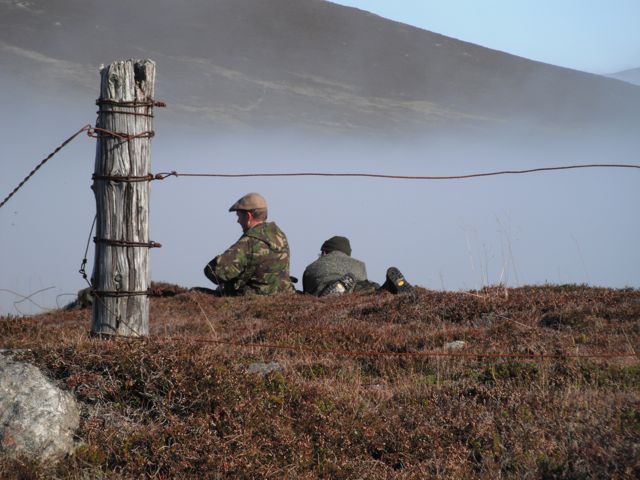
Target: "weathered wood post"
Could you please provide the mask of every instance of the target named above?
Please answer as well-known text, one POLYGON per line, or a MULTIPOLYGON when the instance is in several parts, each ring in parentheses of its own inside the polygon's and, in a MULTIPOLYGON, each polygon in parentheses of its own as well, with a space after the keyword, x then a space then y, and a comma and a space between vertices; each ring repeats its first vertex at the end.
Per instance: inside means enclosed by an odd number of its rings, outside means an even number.
POLYGON ((97 212, 95 246, 95 260, 92 278, 94 296, 91 332, 96 335, 145 336, 149 333, 149 305, 148 292, 150 285, 149 262, 149 248, 159 245, 149 241, 150 139, 153 135, 153 122, 155 63, 150 60, 127 60, 115 62, 101 69, 101 82, 98 117, 95 130, 97 141, 93 189, 95 194, 97 212))

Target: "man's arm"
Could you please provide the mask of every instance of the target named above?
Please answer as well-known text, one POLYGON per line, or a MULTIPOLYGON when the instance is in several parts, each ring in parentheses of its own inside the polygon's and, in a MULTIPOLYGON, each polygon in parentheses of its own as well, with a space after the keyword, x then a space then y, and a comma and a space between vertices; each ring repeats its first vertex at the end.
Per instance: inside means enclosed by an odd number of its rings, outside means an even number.
POLYGON ((251 243, 252 239, 243 235, 238 241, 222 254, 215 258, 216 261, 211 270, 217 281, 213 283, 228 282, 236 282, 245 271, 248 264, 251 253, 251 243))
POLYGON ((217 256, 209 262, 205 267, 204 270, 204 274, 208 280, 209 279, 212 282, 217 285, 219 285, 219 281, 218 278, 215 273, 215 269, 219 258, 219 256, 217 256))

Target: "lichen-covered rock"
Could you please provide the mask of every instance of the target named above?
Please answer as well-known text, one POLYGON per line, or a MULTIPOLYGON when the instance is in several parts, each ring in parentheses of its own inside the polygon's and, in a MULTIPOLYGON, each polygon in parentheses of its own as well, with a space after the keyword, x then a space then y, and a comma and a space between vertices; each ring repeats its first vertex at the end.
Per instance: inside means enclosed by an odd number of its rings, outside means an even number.
POLYGON ((63 308, 67 310, 86 309, 91 307, 93 303, 94 294, 93 293, 92 288, 85 288, 78 291, 77 298, 63 308))
POLYGON ((457 340, 448 343, 444 345, 444 349, 447 350, 458 350, 462 349, 466 346, 466 342, 461 340, 457 340))
POLYGON ((74 446, 73 434, 79 425, 80 413, 78 405, 72 395, 57 388, 35 367, 26 363, 17 362, 0 354, 0 453, 9 456, 25 456, 39 461, 58 458, 71 451, 74 446))
POLYGON ((258 363, 253 363, 247 368, 247 372, 253 374, 260 374, 265 375, 271 372, 276 371, 281 371, 282 369, 281 365, 277 362, 273 362, 265 363, 260 362, 258 363))

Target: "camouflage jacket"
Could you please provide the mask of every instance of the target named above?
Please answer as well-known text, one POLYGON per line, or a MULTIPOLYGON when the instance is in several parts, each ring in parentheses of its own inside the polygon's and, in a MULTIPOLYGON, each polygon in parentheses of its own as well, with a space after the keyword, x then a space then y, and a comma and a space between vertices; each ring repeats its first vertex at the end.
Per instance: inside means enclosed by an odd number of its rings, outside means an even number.
POLYGON ((289 268, 290 258, 288 242, 286 236, 274 222, 265 222, 255 226, 242 235, 238 241, 222 254, 214 258, 205 268, 205 274, 209 280, 219 285, 222 295, 241 295, 247 293, 253 293, 265 295, 294 291, 289 275, 289 268))

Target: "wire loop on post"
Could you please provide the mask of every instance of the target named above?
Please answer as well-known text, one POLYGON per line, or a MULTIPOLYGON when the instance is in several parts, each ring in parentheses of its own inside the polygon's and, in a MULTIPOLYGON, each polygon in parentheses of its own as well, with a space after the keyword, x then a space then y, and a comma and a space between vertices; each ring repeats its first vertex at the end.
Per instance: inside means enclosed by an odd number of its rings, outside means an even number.
POLYGON ((116 298, 121 297, 144 296, 148 296, 152 294, 152 290, 140 291, 102 291, 93 289, 92 292, 97 298, 104 297, 109 297, 116 298))
POLYGON ((153 114, 146 113, 140 112, 135 112, 120 110, 101 110, 95 113, 100 114, 114 114, 125 115, 138 116, 142 116, 150 118, 155 118, 153 114))
POLYGON ((95 138, 102 138, 113 137, 119 139, 123 141, 130 141, 139 138, 152 138, 156 135, 154 131, 148 131, 142 132, 138 134, 132 135, 124 133, 119 132, 115 132, 105 129, 98 127, 91 127, 87 132, 88 136, 95 138))
POLYGON ((160 248, 163 246, 159 243, 154 241, 144 242, 131 241, 121 240, 116 240, 101 238, 94 237, 93 239, 94 243, 101 243, 112 246, 127 247, 137 247, 156 248, 160 248))
POLYGON ((95 103, 99 106, 107 105, 120 108, 125 108, 125 110, 121 109, 114 109, 110 110, 102 109, 97 112, 97 114, 106 114, 111 115, 116 114, 137 116, 141 116, 149 118, 155 118, 152 113, 133 111, 126 110, 126 108, 131 108, 135 109, 140 108, 145 108, 149 109, 152 107, 166 107, 166 103, 159 101, 149 101, 145 102, 133 101, 120 101, 101 99, 97 99, 95 103))
POLYGON ((122 107, 131 107, 135 108, 140 107, 166 107, 166 103, 162 101, 148 100, 150 101, 120 101, 114 100, 104 99, 98 98, 95 102, 97 106, 104 105, 110 105, 122 107))
POLYGON ((142 176, 123 176, 103 175, 99 175, 93 174, 92 177, 93 181, 98 180, 118 182, 140 182, 151 181, 155 179, 154 175, 150 174, 142 176))
POLYGON ((171 176, 175 176, 178 177, 179 175, 176 171, 173 171, 169 172, 164 172, 156 174, 155 173, 154 180, 163 180, 171 176))

